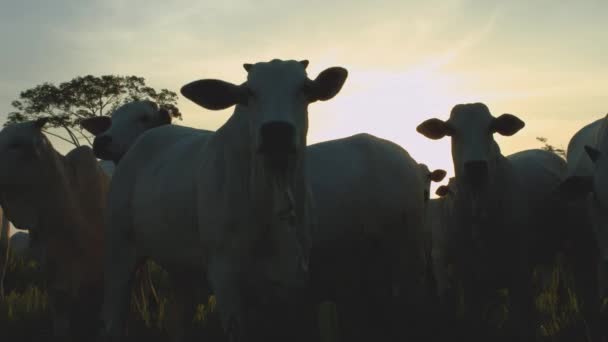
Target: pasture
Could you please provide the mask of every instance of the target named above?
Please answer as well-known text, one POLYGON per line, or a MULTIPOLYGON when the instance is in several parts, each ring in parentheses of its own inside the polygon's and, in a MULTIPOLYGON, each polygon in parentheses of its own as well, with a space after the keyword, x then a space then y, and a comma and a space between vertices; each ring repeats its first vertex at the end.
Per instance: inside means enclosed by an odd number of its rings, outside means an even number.
MULTIPOLYGON (((17 342, 48 340, 52 337, 45 282, 35 261, 10 257, 5 284, 6 296, 0 300, 0 329, 7 340, 17 342)), ((580 313, 580 304, 576 295, 572 290, 572 280, 563 258, 558 257, 550 270, 543 286, 539 286, 536 302, 539 317, 537 333, 539 342, 549 342, 588 341, 585 335, 586 324, 580 313)), ((169 292, 166 272, 150 261, 152 278, 158 297, 158 302, 152 297, 144 307, 133 299, 130 308, 129 335, 125 341, 139 341, 143 339, 150 342, 170 341, 166 329, 166 308, 169 297, 169 292)), ((190 333, 188 341, 227 341, 216 312, 214 299, 211 295, 207 304, 200 303, 193 318, 193 329, 190 333)), ((331 303, 325 303, 319 307, 319 326, 323 342, 337 342, 339 339, 335 306, 331 303)), ((488 300, 486 318, 499 328, 508 316, 508 293, 501 291, 488 300)), ((448 333, 444 334, 453 336, 458 333, 457 322, 453 322, 448 333)), ((445 324, 439 319, 432 324, 439 325, 445 324)), ((540 275, 537 271, 537 283, 540 275)))

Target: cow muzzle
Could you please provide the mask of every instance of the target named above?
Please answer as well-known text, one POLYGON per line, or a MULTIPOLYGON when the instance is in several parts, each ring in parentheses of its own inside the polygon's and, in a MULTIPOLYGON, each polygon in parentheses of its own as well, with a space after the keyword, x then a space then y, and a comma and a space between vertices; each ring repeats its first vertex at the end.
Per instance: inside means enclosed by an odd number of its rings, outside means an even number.
POLYGON ((260 139, 257 152, 270 156, 283 156, 296 153, 295 128, 291 123, 280 121, 273 121, 262 125, 260 129, 260 139))
POLYGON ((487 182, 488 178, 488 165, 487 161, 481 160, 474 161, 469 161, 464 164, 464 180, 465 184, 471 188, 475 192, 479 192, 482 188, 487 182))
POLYGON ((103 135, 95 138, 93 142, 93 149, 94 153, 98 158, 106 160, 111 160, 110 147, 112 143, 112 138, 107 135, 103 135))

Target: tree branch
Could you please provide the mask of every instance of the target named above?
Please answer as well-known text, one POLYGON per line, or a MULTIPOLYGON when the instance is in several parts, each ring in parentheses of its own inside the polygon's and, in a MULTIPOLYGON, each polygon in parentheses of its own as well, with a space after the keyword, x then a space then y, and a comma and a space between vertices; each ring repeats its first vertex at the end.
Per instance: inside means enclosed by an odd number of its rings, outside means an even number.
POLYGON ((73 141, 67 139, 59 135, 52 133, 47 130, 43 130, 43 132, 47 134, 60 139, 68 143, 73 144, 74 144, 73 141))
POLYGON ((68 125, 62 125, 68 133, 73 141, 75 146, 78 147, 80 146, 80 143, 76 136, 71 131, 67 126, 68 125))
POLYGON ((89 146, 92 146, 92 143, 89 137, 86 136, 81 129, 75 129, 87 142, 89 146))

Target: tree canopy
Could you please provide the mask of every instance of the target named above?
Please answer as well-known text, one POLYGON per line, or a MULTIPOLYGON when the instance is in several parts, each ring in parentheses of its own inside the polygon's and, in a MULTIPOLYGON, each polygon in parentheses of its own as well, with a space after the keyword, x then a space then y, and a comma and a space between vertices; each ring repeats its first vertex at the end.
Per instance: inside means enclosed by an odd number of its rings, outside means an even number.
POLYGON ((552 145, 548 143, 548 139, 544 137, 537 137, 536 140, 537 140, 544 145, 541 149, 551 152, 555 153, 560 156, 564 158, 566 157, 566 152, 563 148, 559 148, 552 145))
POLYGON ((178 97, 176 93, 166 89, 158 91, 151 87, 147 86, 143 77, 131 76, 103 75, 99 77, 89 75, 78 77, 58 85, 46 82, 35 87, 21 92, 18 99, 11 103, 15 110, 9 114, 5 125, 33 120, 42 117, 51 118, 45 127, 59 129, 51 133, 47 128, 43 132, 76 146, 91 144, 92 136, 80 126, 81 120, 95 116, 108 116, 118 107, 129 102, 139 100, 151 100, 157 103, 160 108, 167 109, 172 116, 181 119, 181 114, 176 104, 178 97))

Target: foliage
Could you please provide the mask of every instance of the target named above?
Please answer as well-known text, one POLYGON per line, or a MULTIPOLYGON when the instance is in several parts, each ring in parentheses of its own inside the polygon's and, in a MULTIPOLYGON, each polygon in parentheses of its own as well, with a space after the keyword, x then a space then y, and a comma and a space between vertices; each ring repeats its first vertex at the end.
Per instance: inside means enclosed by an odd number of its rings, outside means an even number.
MULTIPOLYGON (((50 336, 51 328, 51 315, 48 309, 47 300, 46 286, 36 261, 14 258, 9 258, 6 287, 8 294, 4 300, 0 300, 0 329, 3 339, 18 341, 43 340, 50 336)), ((132 297, 129 327, 129 334, 134 342, 143 338, 148 341, 168 341, 167 328, 167 318, 165 314, 168 302, 169 284, 166 272, 156 264, 150 262, 151 275, 154 285, 158 289, 159 301, 157 305, 152 300, 148 306, 144 302, 138 302, 132 297)), ((211 296, 208 302, 199 304, 196 314, 192 319, 195 328, 191 335, 197 340, 207 340, 222 341, 223 335, 215 307, 215 299, 211 296)))
POLYGON ((566 151, 562 148, 558 148, 548 143, 548 139, 544 137, 537 137, 536 140, 537 140, 543 144, 543 148, 542 146, 541 149, 551 152, 555 153, 561 157, 565 158, 566 156, 566 151))
POLYGON ((181 118, 181 114, 176 106, 178 97, 176 93, 166 89, 158 91, 151 87, 147 86, 144 77, 108 75, 99 76, 85 75, 57 85, 47 82, 21 92, 18 100, 11 102, 16 111, 9 113, 5 125, 32 120, 42 117, 51 117, 46 127, 60 129, 54 133, 45 128, 45 133, 79 147, 82 143, 91 144, 91 136, 80 127, 81 120, 95 116, 109 115, 117 108, 126 103, 137 100, 153 100, 162 108, 166 108, 173 117, 181 118))
MULTIPOLYGON (((23 341, 36 340, 50 333, 50 314, 48 310, 45 285, 35 262, 28 260, 10 260, 7 274, 7 298, 0 302, 0 329, 3 333, 2 337, 12 341, 23 341)), ((572 336, 580 336, 585 323, 581 315, 580 303, 573 290, 573 280, 568 266, 559 255, 549 267, 547 280, 542 282, 539 268, 535 272, 534 283, 538 285, 535 305, 539 315, 539 336, 542 341, 570 341, 572 336)), ((168 318, 166 316, 170 287, 167 273, 156 264, 150 262, 153 284, 158 289, 159 303, 144 307, 132 302, 129 329, 130 340, 164 341, 168 340, 167 329, 168 318)), ((200 303, 192 320, 194 328, 191 335, 192 340, 206 340, 221 341, 225 340, 215 306, 215 300, 212 295, 207 303, 200 303)), ((485 305, 486 309, 485 318, 500 330, 509 316, 509 293, 503 289, 489 298, 485 305)), ((323 341, 338 341, 337 307, 327 301, 320 306, 319 315, 319 327, 322 333, 323 341)))

